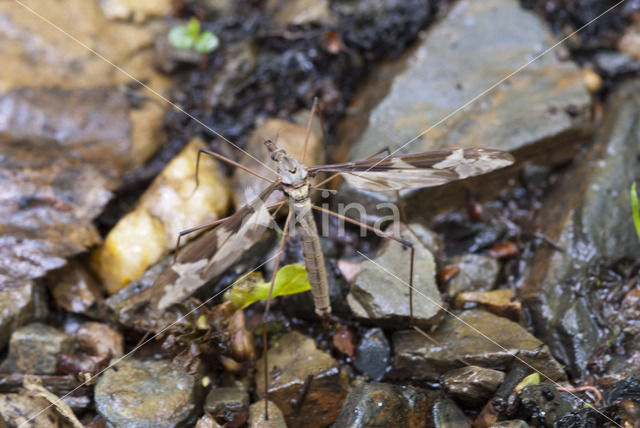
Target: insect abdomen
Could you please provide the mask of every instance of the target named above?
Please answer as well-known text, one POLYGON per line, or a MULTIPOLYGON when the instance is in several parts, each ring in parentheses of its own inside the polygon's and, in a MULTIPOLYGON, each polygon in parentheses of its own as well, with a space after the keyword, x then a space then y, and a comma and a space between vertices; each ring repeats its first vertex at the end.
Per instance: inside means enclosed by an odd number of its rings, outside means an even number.
POLYGON ((315 312, 322 318, 327 318, 331 312, 326 270, 324 258, 315 222, 310 207, 310 200, 305 200, 299 207, 296 203, 296 216, 298 229, 301 236, 301 245, 308 278, 310 284, 315 306, 315 312))

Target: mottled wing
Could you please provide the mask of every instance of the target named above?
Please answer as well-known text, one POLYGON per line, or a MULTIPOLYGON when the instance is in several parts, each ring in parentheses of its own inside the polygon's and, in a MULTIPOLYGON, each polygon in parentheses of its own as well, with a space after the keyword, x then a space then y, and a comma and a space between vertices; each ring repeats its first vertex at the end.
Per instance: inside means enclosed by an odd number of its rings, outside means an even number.
POLYGON ((249 248, 260 239, 263 234, 273 221, 265 203, 278 184, 274 183, 263 191, 259 196, 250 203, 239 210, 226 221, 207 233, 180 253, 175 263, 165 270, 154 283, 150 292, 150 303, 154 309, 163 310, 171 305, 182 301, 193 293, 206 282, 221 274, 227 269, 249 248))
POLYGON ((376 191, 400 190, 405 189, 436 186, 452 181, 486 173, 512 164, 515 160, 509 153, 495 149, 478 148, 442 150, 413 154, 392 156, 381 158, 330 165, 312 167, 308 169, 310 176, 322 172, 333 172, 342 174, 346 181, 356 187, 376 191))

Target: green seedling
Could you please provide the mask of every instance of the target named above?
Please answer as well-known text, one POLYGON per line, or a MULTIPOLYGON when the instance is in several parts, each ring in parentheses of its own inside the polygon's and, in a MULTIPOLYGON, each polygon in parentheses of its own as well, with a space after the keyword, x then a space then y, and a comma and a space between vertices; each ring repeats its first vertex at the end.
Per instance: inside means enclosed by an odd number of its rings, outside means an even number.
MULTIPOLYGON (((244 276, 233 284, 230 290, 225 293, 224 298, 225 301, 231 301, 236 309, 242 309, 259 300, 267 300, 271 281, 264 282, 261 273, 253 273, 244 276)), ((272 297, 301 293, 310 290, 310 286, 304 265, 300 263, 285 265, 278 272, 275 280, 273 293, 272 297)))
POLYGON ((200 53, 206 54, 215 51, 219 45, 219 39, 215 34, 210 31, 201 31, 201 28, 199 20, 195 18, 191 18, 187 25, 176 26, 170 30, 168 37, 171 45, 177 49, 184 50, 192 49, 200 53))
POLYGON ((540 382, 540 377, 538 373, 536 372, 526 377, 515 387, 515 391, 518 392, 520 391, 527 386, 538 385, 540 382))
POLYGON ((630 193, 632 205, 632 211, 635 229, 639 240, 640 240, 640 218, 638 198, 636 190, 636 184, 634 181, 631 186, 630 193))

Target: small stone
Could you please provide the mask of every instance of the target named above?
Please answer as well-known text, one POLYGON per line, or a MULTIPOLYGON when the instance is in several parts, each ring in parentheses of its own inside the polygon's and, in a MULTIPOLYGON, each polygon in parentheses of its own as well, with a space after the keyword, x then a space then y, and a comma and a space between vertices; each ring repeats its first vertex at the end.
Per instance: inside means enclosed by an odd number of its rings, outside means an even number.
POLYGON ((470 428, 471 426, 461 409, 456 405, 454 401, 446 398, 441 398, 436 401, 431 411, 432 415, 433 425, 434 428, 470 428))
POLYGON ((272 16, 271 20, 275 25, 283 27, 292 26, 297 26, 313 24, 330 24, 333 20, 328 0, 289 0, 285 1, 277 0, 269 0, 266 4, 266 12, 272 16))
MULTIPOLYGON (((277 345, 268 350, 269 397, 282 411, 289 427, 313 427, 330 425, 338 416, 349 387, 346 377, 341 371, 338 362, 328 354, 317 349, 313 340, 295 331, 281 337, 277 345)), ((264 363, 258 360, 256 378, 256 393, 259 398, 264 398, 264 363)))
POLYGON ((93 355, 101 356, 109 358, 110 357, 123 355, 124 347, 124 341, 122 335, 117 331, 108 325, 103 323, 93 322, 87 322, 78 328, 76 335, 79 346, 87 352, 93 355))
POLYGON ((597 73, 592 70, 587 69, 583 69, 582 71, 584 84, 591 93, 595 93, 599 91, 602 87, 602 78, 597 73))
MULTIPOLYGON (((354 281, 346 300, 355 316, 381 324, 397 326, 399 322, 407 323, 410 312, 409 303, 409 274, 411 258, 411 251, 394 240, 387 239, 383 243, 375 259, 363 261, 360 272, 354 281)), ((395 223, 385 231, 413 243, 415 251, 413 284, 414 290, 414 305, 413 310, 414 322, 421 325, 431 325, 439 321, 442 308, 442 300, 435 279, 435 264, 432 255, 408 227, 400 223, 395 223)))
POLYGON ((123 426, 141 428, 167 427, 172 428, 193 424, 199 411, 196 405, 198 384, 195 377, 187 373, 184 368, 172 366, 168 360, 148 361, 129 359, 122 361, 116 366, 104 372, 100 377, 95 387, 95 403, 97 412, 102 416, 108 426, 123 426))
POLYGON ((249 428, 287 428, 284 416, 282 412, 274 402, 270 401, 268 403, 268 420, 265 419, 265 402, 263 399, 252 404, 249 409, 249 428))
POLYGON ((210 391, 207 395, 204 406, 204 410, 212 415, 218 421, 224 421, 226 427, 232 428, 236 428, 243 425, 247 420, 249 416, 249 397, 248 393, 245 389, 236 387, 221 387, 210 391))
POLYGON ((47 276, 46 280, 50 287, 51 293, 57 304, 67 311, 74 313, 83 313, 93 305, 104 300, 99 285, 93 276, 86 270, 84 266, 73 260, 68 262, 66 266, 60 269, 53 271, 47 276))
POLYGON ((610 52, 604 51, 606 52, 599 52, 595 54, 593 60, 598 69, 609 76, 615 76, 621 74, 633 72, 640 70, 640 62, 638 62, 628 55, 621 52, 615 51, 610 52))
POLYGON ((521 302, 515 300, 515 293, 510 289, 501 289, 482 292, 469 291, 460 293, 456 296, 453 305, 455 309, 468 309, 476 307, 484 309, 497 315, 505 317, 517 322, 520 318, 521 308, 521 302))
POLYGON ((477 407, 483 405, 495 392, 504 379, 504 373, 496 370, 475 366, 467 366, 459 369, 455 369, 445 373, 442 377, 442 382, 448 395, 463 405, 471 407, 477 407))
POLYGON ((343 354, 351 358, 353 358, 355 354, 355 346, 356 334, 354 329, 343 325, 340 329, 333 334, 333 345, 343 354))
POLYGON ((99 3, 106 18, 112 20, 127 20, 131 19, 137 23, 141 23, 152 17, 161 17, 171 14, 171 0, 156 0, 150 1, 128 0, 100 0, 99 3))
POLYGON ((425 420, 437 394, 420 388, 382 383, 364 383, 355 387, 348 395, 341 412, 332 428, 362 428, 375 427, 398 428, 415 428, 428 426, 429 421, 425 420))
POLYGON ((535 426, 553 426, 556 421, 573 410, 572 405, 566 400, 562 396, 552 384, 541 384, 537 385, 527 386, 521 390, 518 396, 520 400, 521 414, 528 416, 530 422, 535 426))
POLYGON ((355 365, 356 369, 365 374, 375 381, 379 381, 385 374, 390 357, 390 345, 381 328, 375 328, 367 331, 358 345, 356 352, 355 365))
POLYGON ((500 266, 498 261, 491 257, 472 254, 467 254, 452 259, 450 263, 459 266, 459 273, 450 280, 446 287, 447 295, 454 297, 459 293, 465 291, 486 291, 490 290, 494 287, 499 272, 500 266))
POLYGON ((518 419, 517 420, 501 421, 493 424, 488 428, 529 428, 529 423, 528 425, 525 421, 518 419))
POLYGON ((47 317, 48 310, 45 289, 35 281, 27 281, 13 286, 5 286, 0 289, 0 351, 4 348, 12 333, 16 329, 24 325, 34 321, 42 320, 47 317))
POLYGON ((205 413, 202 417, 199 418, 195 426, 195 428, 222 428, 223 426, 217 423, 217 422, 214 417, 210 414, 209 413, 205 413))
POLYGON ((50 326, 40 323, 32 323, 17 330, 12 334, 9 345, 9 354, 6 363, 14 364, 18 371, 25 374, 56 374, 58 362, 62 354, 68 354, 73 352, 74 346, 74 342, 72 337, 50 326))

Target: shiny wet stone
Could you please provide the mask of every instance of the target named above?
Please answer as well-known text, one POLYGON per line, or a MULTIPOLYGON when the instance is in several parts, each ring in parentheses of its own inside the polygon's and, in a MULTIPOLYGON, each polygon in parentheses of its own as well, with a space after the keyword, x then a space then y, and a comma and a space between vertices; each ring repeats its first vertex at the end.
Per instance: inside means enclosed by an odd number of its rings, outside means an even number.
POLYGON ((271 401, 268 402, 268 420, 266 419, 265 412, 265 402, 263 399, 252 404, 249 409, 249 422, 248 424, 249 428, 285 428, 289 425, 286 424, 284 416, 281 410, 271 401))
POLYGON ((495 392, 504 379, 505 374, 501 371, 475 366, 467 366, 461 368, 452 370, 446 373, 442 377, 442 383, 447 394, 458 402, 471 407, 475 407, 483 405, 495 392))
POLYGON ((434 428, 470 428, 471 426, 461 409, 456 405, 454 401, 446 398, 441 398, 436 401, 431 410, 434 428))
POLYGON ((212 415, 219 421, 224 421, 227 427, 232 428, 237 428, 246 422, 249 416, 249 393, 243 388, 233 386, 231 387, 220 387, 210 391, 207 395, 204 406, 204 410, 212 415))
POLYGON ((198 411, 198 399, 196 378, 186 372, 185 368, 172 366, 168 360, 148 361, 127 359, 102 374, 95 387, 95 397, 96 409, 108 425, 136 428, 148 428, 161 427, 170 428, 186 426, 194 422, 198 411))
POLYGON ((372 379, 378 381, 384 376, 390 357, 390 347, 389 342, 381 328, 374 328, 366 332, 362 338, 356 349, 354 365, 361 372, 367 375, 372 379))
POLYGON ((26 281, 10 286, 0 288, 0 350, 4 348, 8 341, 12 332, 16 329, 33 321, 43 320, 47 316, 48 310, 46 297, 46 293, 43 287, 35 281, 26 281))

